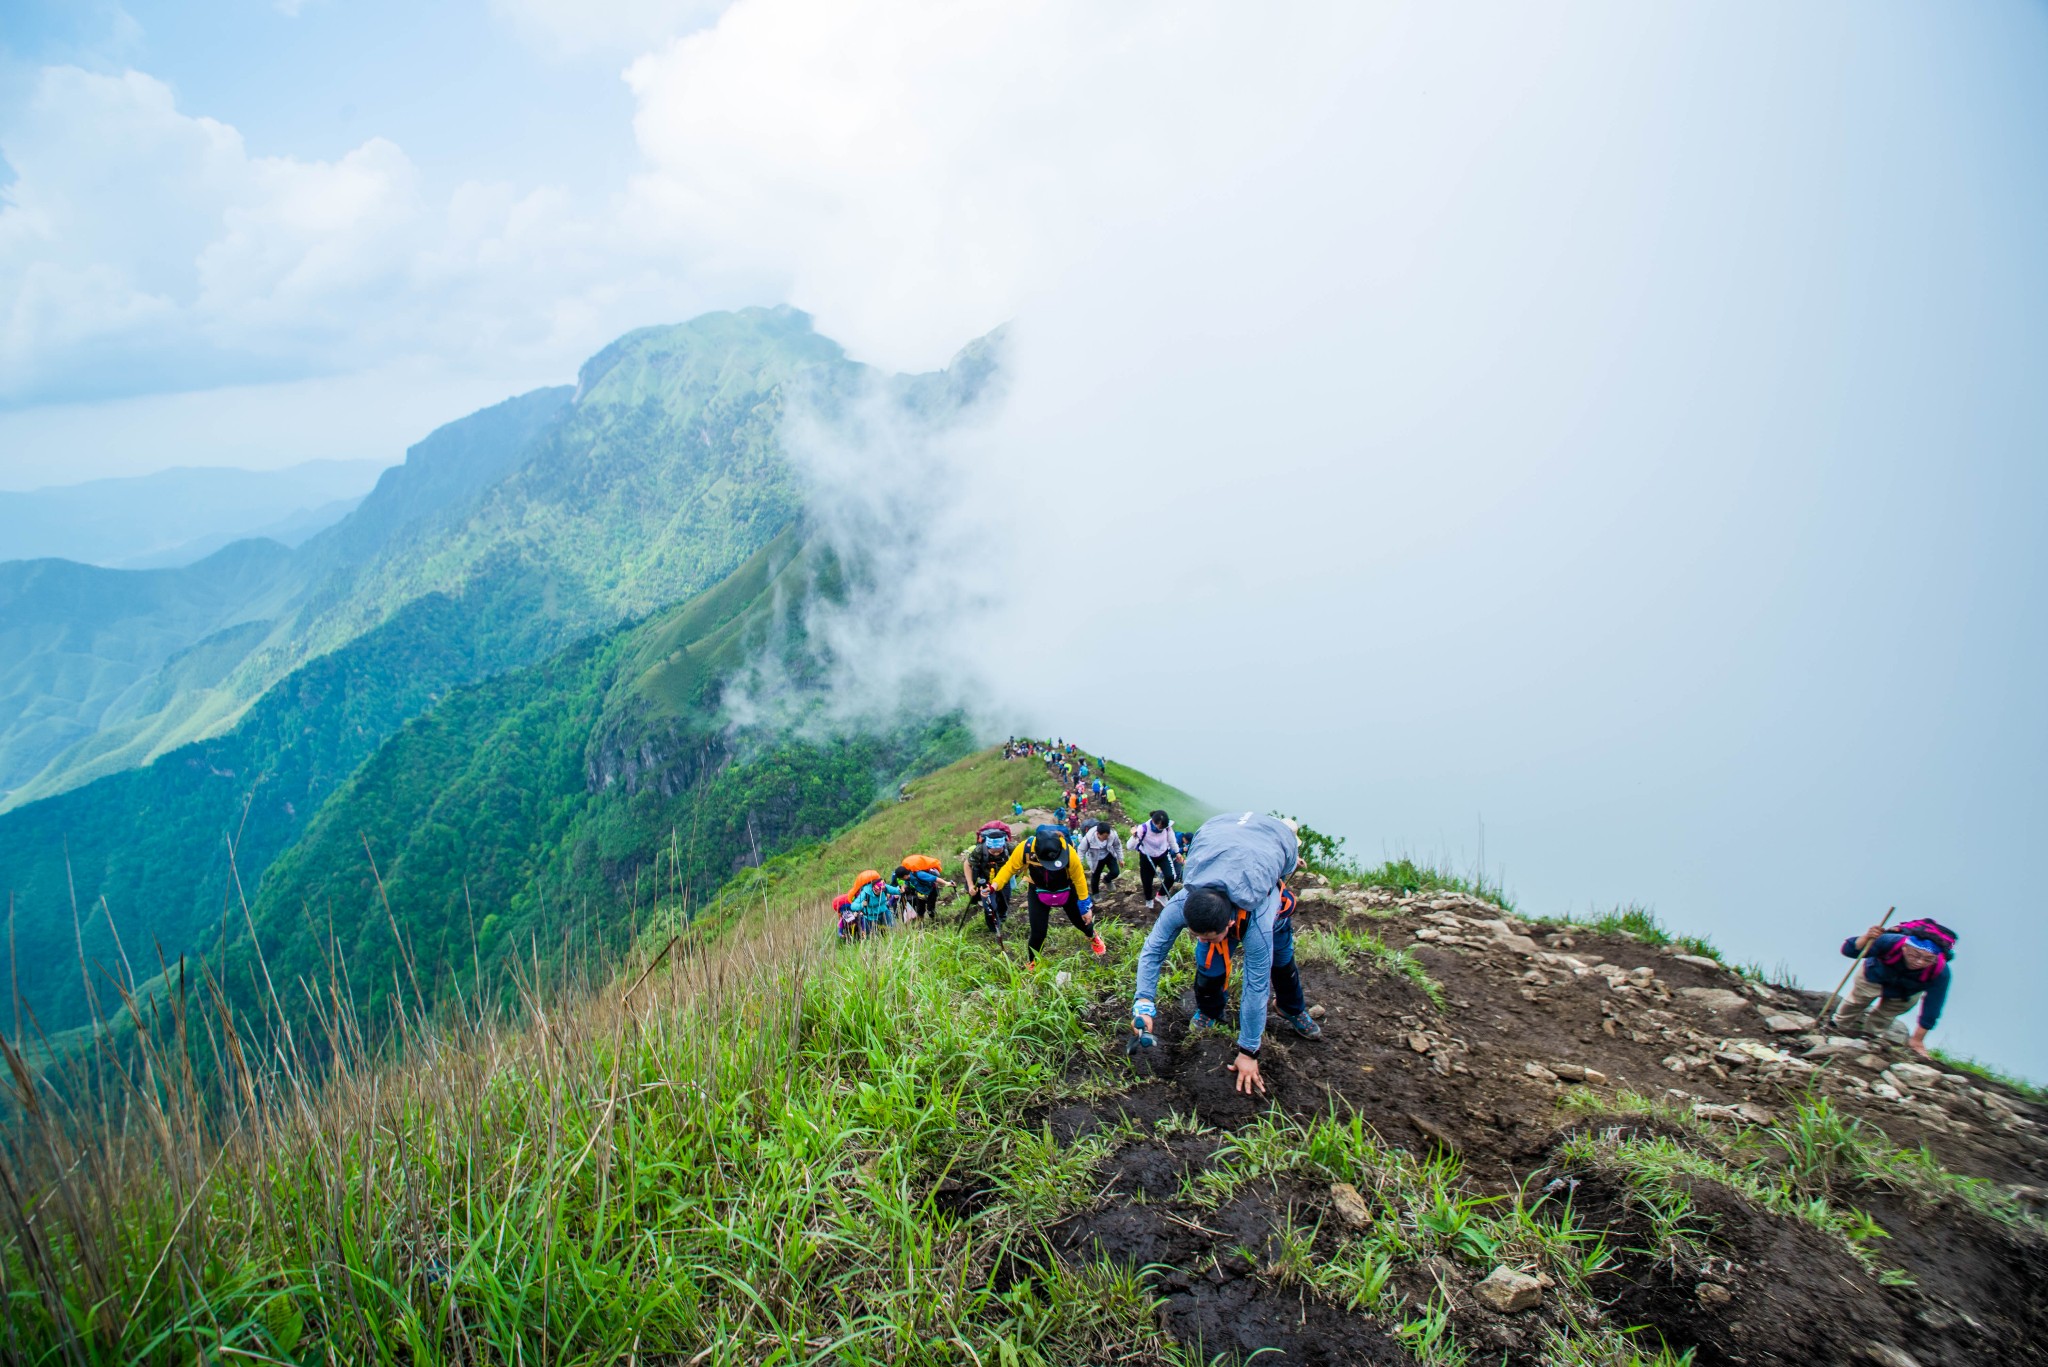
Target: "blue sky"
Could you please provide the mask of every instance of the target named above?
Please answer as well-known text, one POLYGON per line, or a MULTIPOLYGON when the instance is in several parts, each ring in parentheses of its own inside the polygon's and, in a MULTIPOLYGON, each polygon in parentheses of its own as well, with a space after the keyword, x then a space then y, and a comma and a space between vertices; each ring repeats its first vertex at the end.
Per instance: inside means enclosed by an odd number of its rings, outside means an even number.
MULTIPOLYGON (((1893 904, 1965 929, 1947 1042, 2048 1076, 2048 1013, 2032 983, 2048 942, 2030 858, 2048 821, 2044 489, 2048 390, 2048 15, 2039 4, 1222 5, 770 0, 691 4, 141 5, 83 20, 9 0, 0 147, 17 173, 0 216, 0 488, 177 463, 283 464, 314 456, 395 456, 430 426, 520 388, 560 379, 617 332, 720 305, 793 301, 865 359, 926 367, 1000 321, 1016 323, 1016 396, 945 478, 995 499, 1022 468, 1105 514, 971 527, 904 572, 903 598, 942 613, 1058 598, 1078 637, 1109 643, 1077 675, 961 673, 1008 715, 1092 741, 1221 802, 1292 809, 1364 848, 1473 860, 1483 820, 1488 863, 1537 912, 1643 902, 1741 956, 1831 982, 1834 943, 1893 904), (1092 593, 1045 583, 1046 564, 1080 566, 1092 593)), ((890 487, 884 455, 838 452, 864 488, 890 487)))

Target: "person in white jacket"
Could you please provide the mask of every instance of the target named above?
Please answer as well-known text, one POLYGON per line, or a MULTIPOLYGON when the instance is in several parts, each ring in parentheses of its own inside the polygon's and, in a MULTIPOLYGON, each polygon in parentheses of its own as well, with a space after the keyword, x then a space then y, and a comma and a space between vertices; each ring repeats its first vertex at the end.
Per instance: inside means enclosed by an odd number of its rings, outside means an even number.
POLYGON ((1126 845, 1108 820, 1097 820, 1087 831, 1077 847, 1088 873, 1088 880, 1098 900, 1106 895, 1121 871, 1126 845))
POLYGON ((1132 828, 1128 847, 1137 853, 1141 887, 1148 910, 1157 910, 1163 907, 1179 881, 1178 837, 1165 810, 1156 809, 1149 813, 1148 821, 1132 828), (1155 877, 1160 890, 1155 898, 1154 892, 1155 877))

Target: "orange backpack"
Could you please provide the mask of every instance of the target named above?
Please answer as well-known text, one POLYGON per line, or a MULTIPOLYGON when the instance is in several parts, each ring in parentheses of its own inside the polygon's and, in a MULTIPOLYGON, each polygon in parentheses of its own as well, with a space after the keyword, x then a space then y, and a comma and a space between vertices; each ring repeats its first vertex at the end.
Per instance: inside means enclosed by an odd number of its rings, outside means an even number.
POLYGON ((920 854, 904 856, 901 866, 908 871, 938 873, 942 870, 942 862, 931 856, 920 854))

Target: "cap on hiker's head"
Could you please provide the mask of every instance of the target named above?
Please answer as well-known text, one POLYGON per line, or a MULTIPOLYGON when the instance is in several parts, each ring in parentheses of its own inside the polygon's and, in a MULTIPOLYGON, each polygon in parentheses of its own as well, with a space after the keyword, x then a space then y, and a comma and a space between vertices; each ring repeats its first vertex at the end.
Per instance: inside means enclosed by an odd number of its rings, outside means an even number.
POLYGON ((1064 868, 1064 845, 1058 836, 1048 832, 1042 832, 1034 839, 1034 856, 1041 865, 1054 869, 1064 868))
POLYGON ((1936 945, 1931 941, 1918 937, 1909 936, 1906 941, 1909 946, 1929 955, 1934 955, 1939 952, 1936 945))
POLYGON ((988 828, 981 831, 981 838, 984 843, 991 846, 1002 846, 1008 844, 1009 836, 1007 831, 999 828, 988 828))
POLYGON ((1215 934, 1226 929, 1234 917, 1235 909, 1225 889, 1214 885, 1204 885, 1188 889, 1184 899, 1182 911, 1184 922, 1190 931, 1196 934, 1215 934))

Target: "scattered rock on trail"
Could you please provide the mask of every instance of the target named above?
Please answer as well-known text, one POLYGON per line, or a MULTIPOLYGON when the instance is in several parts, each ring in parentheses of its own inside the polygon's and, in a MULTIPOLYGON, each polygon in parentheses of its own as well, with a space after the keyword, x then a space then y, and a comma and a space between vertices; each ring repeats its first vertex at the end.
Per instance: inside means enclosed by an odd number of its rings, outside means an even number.
POLYGON ((1357 1188, 1353 1184, 1340 1182, 1331 1184, 1330 1193, 1334 1209, 1341 1220, 1354 1228, 1365 1229, 1372 1224, 1369 1208, 1357 1188))
MULTIPOLYGON (((1716 1013, 1725 1013, 1744 1009, 1751 1003, 1743 994, 1728 989, 1714 988, 1686 987, 1679 989, 1678 995, 1716 1013)), ((1681 962, 1688 956, 1680 956, 1681 962)))
MULTIPOLYGON (((1303 966, 1310 1001, 1329 1008, 1327 1036, 1311 1045, 1275 1040, 1264 1099, 1237 1095, 1226 1072, 1232 1041, 1184 1027, 1190 1004, 1164 1005, 1158 1038, 1128 1090, 1090 1102, 1095 1124, 1157 1126, 1107 1158, 1108 1190, 1050 1235, 1066 1256, 1161 1267, 1162 1322, 1179 1342, 1312 1367, 1413 1361, 1384 1318, 1354 1312, 1275 1273, 1290 1210, 1322 1213, 1314 1254, 1327 1258, 1371 1227, 1380 1198, 1330 1184, 1340 1173, 1283 1172, 1251 1181, 1222 1205, 1197 1205, 1181 1195, 1188 1180, 1214 1166, 1223 1137, 1276 1112, 1311 1126, 1335 1104, 1371 1125, 1383 1145, 1424 1159, 1447 1148, 1460 1156, 1460 1195, 1503 1196, 1545 1182, 1617 1251, 1617 1275, 1599 1278, 1593 1309, 1605 1323, 1647 1326, 1703 1367, 1871 1363, 1865 1344, 1893 1347, 1923 1367, 2048 1367, 2048 1250, 2037 1234, 1946 1205, 1936 1214, 1910 1196, 1851 1181, 1838 1195, 1885 1229, 1880 1258, 1918 1283, 1880 1282, 1836 1236, 1709 1179, 1688 1179, 1688 1194, 1707 1222, 1698 1249, 1673 1263, 1644 1254, 1656 1235, 1622 1175, 1568 1150, 1569 1141, 1663 1140, 1745 1153, 1743 1133, 1778 1121, 1814 1093, 1901 1148, 1926 1144, 1943 1164, 2035 1206, 2048 1188, 2048 1108, 1995 1082, 1925 1067, 1892 1041, 1852 1037, 1816 1018, 1825 994, 1781 988, 1759 995, 1727 967, 1586 927, 1567 935, 1536 927, 1533 955, 1512 938, 1533 928, 1495 907, 1445 895, 1340 886, 1333 896, 1303 898, 1296 922, 1309 930, 1363 928, 1412 954, 1437 991, 1358 958, 1303 966), (1629 1092, 1660 1103, 1655 1112, 1621 1104, 1629 1092), (1590 1074, 1611 1080, 1593 1094, 1573 1085, 1590 1074), (1257 1266, 1232 1261, 1234 1248, 1251 1250, 1257 1266), (1192 1134, 1177 1119, 1192 1116, 1209 1128, 1192 1134)), ((1390 1288, 1416 1305, 1441 1295, 1473 1362, 1540 1367, 1551 1328, 1582 1309, 1575 1289, 1543 1292, 1540 1264, 1521 1269, 1539 1300, 1517 1313, 1473 1292, 1476 1274, 1441 1256, 1397 1262, 1390 1288)), ((1148 927, 1155 913, 1122 892, 1101 904, 1132 931, 1148 927)), ((1124 998, 1114 994, 1093 1026, 1122 1040, 1124 998)))
POLYGON ((1920 1367, 1918 1360, 1902 1350, 1880 1342, 1873 1342, 1863 1345, 1859 1352, 1860 1357, 1881 1367, 1920 1367))
POLYGON ((1504 1314, 1530 1310, 1542 1304, 1542 1285, 1533 1277, 1501 1265, 1475 1286, 1475 1294, 1486 1304, 1498 1312, 1504 1314))
POLYGON ((1766 1015, 1764 1022, 1766 1028, 1774 1033, 1785 1034, 1801 1033, 1812 1030, 1817 1023, 1813 1017, 1798 1013, 1780 1012, 1766 1015))

